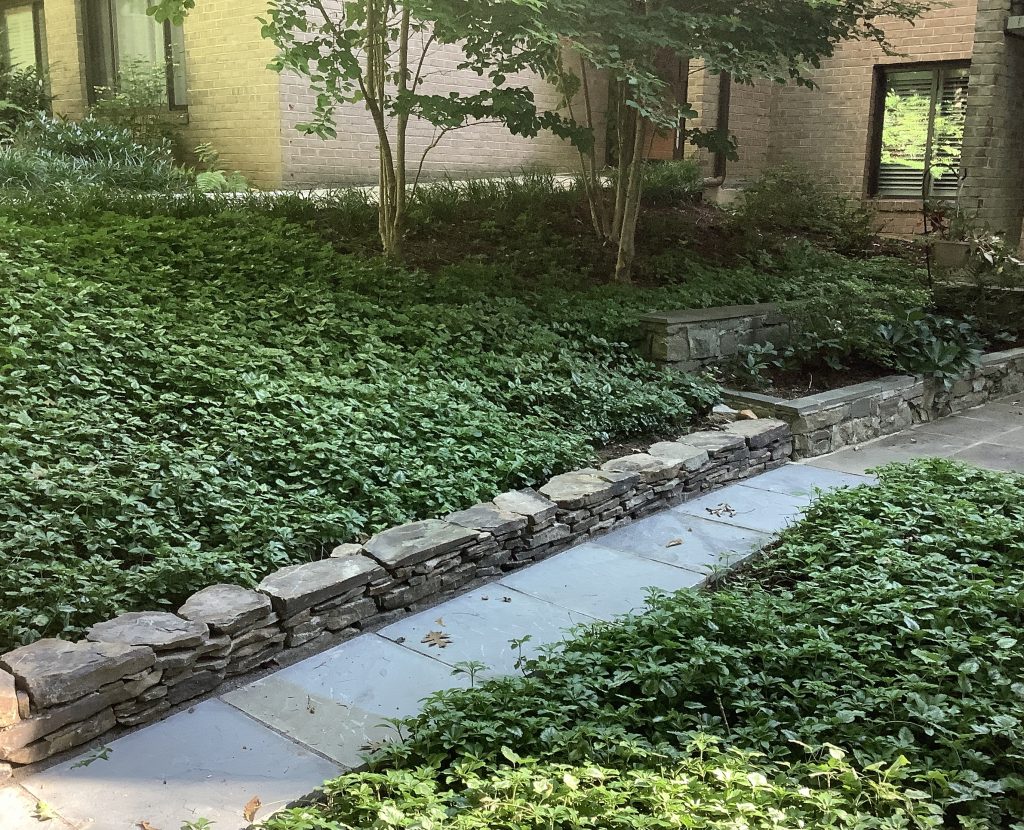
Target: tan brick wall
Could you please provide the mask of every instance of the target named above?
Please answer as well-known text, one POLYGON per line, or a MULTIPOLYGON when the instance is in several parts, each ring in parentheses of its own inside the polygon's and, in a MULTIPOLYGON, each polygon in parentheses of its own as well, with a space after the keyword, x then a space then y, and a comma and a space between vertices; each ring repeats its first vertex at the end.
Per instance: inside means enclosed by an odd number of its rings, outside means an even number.
POLYGON ((276 51, 272 44, 262 38, 256 16, 266 14, 266 0, 199 0, 184 24, 189 122, 185 139, 190 147, 207 141, 220 153, 220 167, 241 170, 254 183, 263 187, 278 187, 282 184, 281 107, 279 76, 265 67, 276 51))
MULTIPOLYGON (((295 188, 371 183, 377 180, 376 150, 378 139, 371 119, 362 104, 347 105, 340 110, 336 119, 337 139, 326 140, 300 133, 294 125, 309 119, 313 106, 313 96, 305 79, 286 74, 282 79, 281 97, 284 153, 284 186, 295 188)), ((573 172, 579 169, 578 155, 571 145, 548 133, 529 139, 512 136, 502 124, 478 124, 449 133, 427 157, 423 170, 424 178, 463 177, 516 172, 524 169, 573 172)), ((458 71, 455 67, 462 58, 460 50, 452 45, 433 48, 425 65, 427 79, 421 89, 426 94, 444 94, 456 90, 469 94, 488 87, 489 81, 469 71, 458 71)), ((538 106, 545 109, 556 108, 559 96, 552 87, 531 74, 509 75, 509 85, 528 85, 534 90, 538 106)), ((409 128, 409 158, 413 173, 423 151, 435 137, 435 129, 424 121, 413 121, 409 128)), ((607 98, 605 91, 595 91, 594 103, 603 112, 607 98)))
MULTIPOLYGON (((818 88, 811 90, 790 85, 778 88, 773 97, 771 138, 767 158, 767 164, 796 163, 834 179, 843 191, 858 196, 866 196, 870 146, 874 66, 970 59, 972 54, 976 0, 950 0, 947 7, 934 9, 924 14, 913 24, 897 21, 883 21, 883 26, 900 55, 888 56, 873 42, 846 42, 812 75, 818 88)), ((914 205, 879 202, 880 218, 885 231, 902 234, 920 232, 922 228, 920 216, 914 205)))
POLYGON ((972 53, 976 0, 950 0, 948 7, 932 9, 912 24, 899 21, 887 21, 882 24, 900 56, 887 56, 873 42, 849 42, 841 44, 834 55, 812 77, 819 88, 812 90, 790 86, 780 88, 774 97, 773 124, 768 158, 769 163, 798 162, 836 179, 845 190, 857 194, 865 194, 868 159, 874 66, 970 59, 972 53))
POLYGON ((974 46, 975 61, 972 65, 964 145, 963 165, 966 176, 962 193, 962 204, 968 214, 1015 241, 1020 240, 1024 218, 1024 39, 1008 37, 1002 32, 1012 6, 1009 0, 979 0, 977 30, 974 46))
POLYGON ((87 90, 84 68, 84 38, 79 0, 46 0, 43 7, 47 41, 48 70, 54 111, 73 118, 81 118, 87 112, 87 90))

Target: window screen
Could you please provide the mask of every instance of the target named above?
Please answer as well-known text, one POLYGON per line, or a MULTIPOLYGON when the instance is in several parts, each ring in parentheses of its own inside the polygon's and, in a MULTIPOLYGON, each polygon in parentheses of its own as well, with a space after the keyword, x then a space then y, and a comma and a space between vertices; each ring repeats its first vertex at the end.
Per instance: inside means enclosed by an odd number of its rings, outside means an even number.
POLYGON ((186 99, 183 34, 181 27, 159 22, 145 12, 151 4, 150 0, 86 0, 87 20, 88 65, 90 84, 93 89, 115 88, 127 78, 137 77, 148 67, 157 67, 166 72, 166 101, 172 107, 185 107, 186 99))

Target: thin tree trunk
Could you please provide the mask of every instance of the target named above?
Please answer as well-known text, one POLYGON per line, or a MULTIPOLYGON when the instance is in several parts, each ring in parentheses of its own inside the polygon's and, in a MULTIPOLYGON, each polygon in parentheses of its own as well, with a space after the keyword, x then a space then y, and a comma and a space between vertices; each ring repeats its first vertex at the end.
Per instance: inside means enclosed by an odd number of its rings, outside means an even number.
MULTIPOLYGON (((596 235, 603 241, 610 241, 611 226, 606 197, 599 173, 596 150, 596 136, 587 153, 581 151, 579 155, 583 174, 583 181, 590 211, 591 219, 596 235)), ((594 134, 594 115, 586 59, 580 57, 581 80, 587 126, 594 134)), ((573 117, 571 103, 569 101, 570 117, 573 117)))
POLYGON ((379 168, 378 223, 383 252, 388 258, 400 255, 401 236, 396 233, 397 185, 396 163, 387 129, 385 102, 386 59, 388 54, 386 28, 389 0, 372 0, 367 4, 366 71, 366 82, 363 89, 365 104, 371 115, 379 141, 379 168))
POLYGON ((623 81, 618 92, 616 106, 616 123, 619 154, 611 241, 618 243, 621 237, 628 191, 630 167, 637 153, 636 138, 636 129, 638 120, 635 111, 625 105, 625 89, 623 81))
POLYGON ((633 265, 635 257, 635 239, 642 195, 642 187, 644 171, 644 149, 648 124, 646 120, 638 115, 634 118, 636 122, 632 140, 633 152, 628 169, 628 181, 626 186, 618 246, 618 253, 615 272, 615 281, 621 283, 631 283, 633 265))

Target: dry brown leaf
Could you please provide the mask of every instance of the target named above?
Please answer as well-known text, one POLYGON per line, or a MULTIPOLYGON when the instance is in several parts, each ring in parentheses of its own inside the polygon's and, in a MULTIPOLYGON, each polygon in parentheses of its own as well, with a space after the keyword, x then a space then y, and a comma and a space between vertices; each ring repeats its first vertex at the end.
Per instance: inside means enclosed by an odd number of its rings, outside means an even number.
POLYGON ((420 642, 432 647, 444 648, 451 644, 452 640, 448 634, 438 631, 429 631, 420 642))
POLYGON ((138 827, 142 830, 158 830, 152 824, 145 820, 141 820, 143 821, 138 822, 138 827))
POLYGON ((682 545, 684 539, 678 538, 670 541, 664 547, 669 548, 682 545))
POLYGON ((251 822, 255 819, 256 814, 262 805, 261 799, 257 796, 253 796, 246 804, 243 809, 243 816, 246 821, 251 822))

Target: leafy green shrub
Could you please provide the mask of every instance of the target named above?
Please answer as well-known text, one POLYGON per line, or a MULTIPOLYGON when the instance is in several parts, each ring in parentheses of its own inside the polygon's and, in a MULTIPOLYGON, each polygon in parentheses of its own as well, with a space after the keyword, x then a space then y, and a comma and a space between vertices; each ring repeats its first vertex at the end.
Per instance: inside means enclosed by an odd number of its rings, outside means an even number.
POLYGON ((697 200, 703 195, 703 177, 697 162, 687 160, 683 161, 669 161, 646 164, 644 169, 643 198, 648 207, 673 207, 697 200))
POLYGON ((778 238, 799 235, 808 235, 840 252, 854 254, 864 251, 876 235, 874 214, 859 202, 846 197, 836 183, 800 167, 784 166, 767 171, 743 192, 736 218, 741 228, 753 234, 752 244, 759 246, 778 238))
POLYGON ((385 745, 371 757, 371 772, 348 774, 326 784, 327 804, 283 813, 269 823, 272 830, 358 826, 543 827, 672 827, 696 810, 700 827, 997 828, 1020 830, 1024 806, 1024 695, 1019 574, 1024 555, 1024 510, 1019 495, 1024 479, 933 459, 885 468, 879 486, 831 492, 755 566, 705 592, 653 596, 648 613, 577 630, 575 638, 525 666, 528 674, 434 695, 420 715, 399 725, 406 740, 385 745), (768 801, 746 810, 758 793, 731 791, 725 783, 747 775, 780 789, 758 791, 768 801), (701 805, 677 802, 679 772, 685 768, 701 805), (821 746, 830 747, 841 768, 816 772, 821 746), (595 811, 577 816, 576 779, 595 811), (578 772, 596 767, 606 771, 606 789, 578 772), (713 785, 702 764, 733 771, 713 785), (771 810, 785 805, 798 812, 773 822, 771 810), (663 793, 665 808, 644 799, 651 791, 663 793), (619 781, 633 781, 634 800, 617 786, 619 781), (785 793, 800 793, 811 802, 788 801, 785 793), (820 816, 811 803, 831 805, 820 816), (509 820, 487 825, 488 815, 509 820), (625 808, 619 823, 614 806, 625 808))
MULTIPOLYGON (((163 191, 180 189, 187 181, 187 174, 175 166, 169 144, 146 146, 137 144, 130 130, 107 126, 89 118, 77 122, 40 114, 22 123, 16 133, 11 147, 0 149, 0 188, 24 190, 71 189, 86 186, 105 188, 163 191)), ((108 194, 99 194, 99 204, 103 203, 108 194)))
POLYGON ((880 327, 879 336, 890 351, 891 365, 903 371, 918 374, 941 381, 946 388, 950 388, 956 380, 980 365, 980 359, 987 342, 978 331, 973 320, 969 318, 956 320, 917 309, 909 313, 903 320, 880 327))
POLYGON ((73 220, 57 214, 29 225, 0 222, 0 320, 8 338, 1 346, 0 486, 7 495, 0 510, 0 649, 45 634, 75 635, 91 623, 127 609, 173 606, 193 590, 220 581, 252 582, 277 566, 318 556, 326 546, 417 517, 439 515, 586 462, 593 442, 678 428, 714 401, 718 388, 705 380, 659 370, 613 339, 598 337, 578 321, 539 314, 520 298, 467 292, 440 297, 430 276, 336 254, 320 237, 291 223, 221 206, 219 214, 186 219, 108 214, 73 220))
POLYGON ((681 759, 659 765, 657 759, 631 769, 615 769, 592 764, 569 765, 522 758, 506 746, 501 751, 510 764, 493 769, 467 761, 441 782, 431 767, 347 776, 326 783, 324 806, 295 809, 272 817, 263 825, 269 830, 337 830, 344 828, 445 828, 449 830, 553 830, 697 827, 707 830, 731 830, 735 828, 830 827, 844 828, 929 827, 932 808, 901 792, 899 765, 859 773, 836 747, 820 754, 825 757, 784 768, 766 763, 756 754, 720 748, 713 739, 696 738, 681 759))
POLYGON ((0 138, 6 138, 13 134, 21 123, 33 117, 38 113, 49 111, 51 100, 45 80, 34 67, 8 67, 0 65, 0 138))
POLYGON ((177 153, 181 139, 181 129, 168 108, 167 89, 167 70, 164 64, 153 64, 147 60, 135 58, 120 64, 116 88, 98 88, 99 98, 90 109, 90 116, 97 123, 118 131, 128 131, 137 145, 177 153))
POLYGON ((103 123, 93 118, 87 118, 76 121, 58 117, 51 117, 41 114, 22 125, 15 138, 15 146, 23 149, 53 154, 86 161, 112 160, 128 166, 135 166, 174 161, 170 146, 162 141, 148 146, 138 143, 129 129, 103 123))

